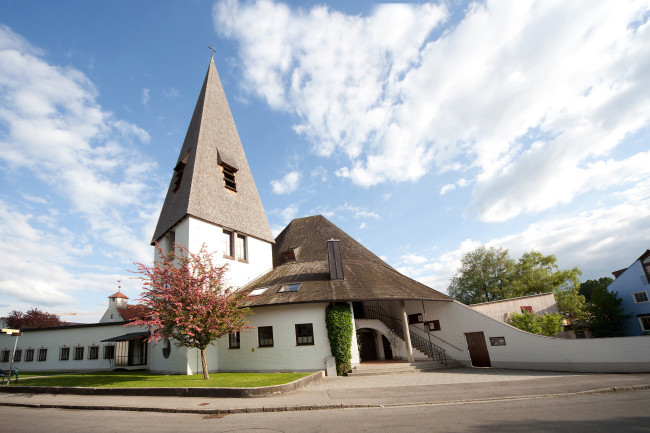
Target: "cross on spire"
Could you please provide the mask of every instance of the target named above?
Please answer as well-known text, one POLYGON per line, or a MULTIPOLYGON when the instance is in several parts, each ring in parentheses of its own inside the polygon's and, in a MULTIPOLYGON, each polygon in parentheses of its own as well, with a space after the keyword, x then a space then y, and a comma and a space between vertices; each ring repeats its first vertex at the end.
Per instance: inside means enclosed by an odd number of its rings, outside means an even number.
POLYGON ((216 51, 213 47, 212 44, 207 48, 209 48, 211 52, 211 56, 213 56, 216 51))

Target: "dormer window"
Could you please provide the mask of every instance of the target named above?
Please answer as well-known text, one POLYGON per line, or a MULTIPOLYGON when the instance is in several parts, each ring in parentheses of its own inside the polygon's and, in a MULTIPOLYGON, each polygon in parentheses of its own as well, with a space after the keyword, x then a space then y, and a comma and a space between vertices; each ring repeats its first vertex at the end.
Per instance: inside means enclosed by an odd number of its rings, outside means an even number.
POLYGON ((296 292, 300 289, 301 283, 291 283, 293 284, 288 284, 282 285, 278 291, 279 293, 286 292, 296 292))
POLYGON ((237 191, 236 186, 236 175, 237 169, 225 163, 222 163, 222 168, 224 179, 226 189, 236 192, 237 191))
POLYGON ((264 293, 267 289, 266 287, 262 288, 258 288, 253 290, 249 293, 249 296, 258 296, 264 293))
POLYGON ((292 249, 290 250, 288 250, 283 253, 285 262, 294 261, 296 260, 296 256, 294 250, 292 249))
POLYGON ((173 188, 172 190, 175 195, 179 189, 187 162, 189 153, 189 151, 178 163, 174 169, 173 188))

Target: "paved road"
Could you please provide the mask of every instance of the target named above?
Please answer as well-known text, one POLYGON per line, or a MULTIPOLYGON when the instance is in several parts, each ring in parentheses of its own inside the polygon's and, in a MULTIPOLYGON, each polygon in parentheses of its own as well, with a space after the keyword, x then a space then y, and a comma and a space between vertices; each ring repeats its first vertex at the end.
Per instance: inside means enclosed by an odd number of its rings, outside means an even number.
POLYGON ((626 392, 613 392, 565 397, 507 400, 473 403, 460 403, 396 407, 376 409, 353 409, 298 412, 235 414, 222 416, 104 411, 89 411, 0 407, 0 430, 15 432, 121 432, 155 432, 180 431, 184 433, 210 431, 233 432, 360 432, 364 431, 383 432, 496 432, 510 433, 549 432, 593 433, 598 432, 650 432, 650 390, 626 392))

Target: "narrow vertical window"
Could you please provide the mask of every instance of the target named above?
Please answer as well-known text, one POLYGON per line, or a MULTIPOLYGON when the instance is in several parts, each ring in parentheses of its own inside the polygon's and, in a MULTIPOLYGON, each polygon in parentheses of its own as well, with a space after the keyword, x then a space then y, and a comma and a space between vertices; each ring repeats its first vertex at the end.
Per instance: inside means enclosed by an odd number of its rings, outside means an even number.
POLYGON ((246 261, 248 260, 247 251, 247 240, 245 235, 237 234, 237 259, 241 261, 246 261))
POLYGON ((171 258, 174 255, 175 251, 175 232, 173 231, 169 231, 167 237, 167 244, 168 242, 167 249, 167 256, 171 258))
POLYGON ((38 352, 38 361, 46 361, 47 359, 47 349, 45 348, 41 348, 38 352))
POLYGON ((25 355, 25 361, 28 362, 33 361, 34 357, 34 349, 27 349, 25 355))
POLYGON ((19 350, 15 350, 14 355, 14 362, 20 362, 22 357, 22 350, 18 349, 19 350))
POLYGON ((76 347, 74 348, 74 352, 73 359, 76 360, 83 360, 84 354, 84 347, 76 347))
POLYGON ((3 350, 1 354, 0 361, 1 362, 9 362, 10 352, 9 350, 3 350))
POLYGON ((224 257, 229 258, 234 258, 234 250, 233 239, 234 235, 232 231, 223 230, 223 245, 224 257))
POLYGON ((224 178, 225 186, 228 189, 234 192, 237 192, 236 185, 236 175, 237 169, 227 164, 222 163, 222 169, 224 178))
POLYGON ((97 346, 91 346, 89 349, 89 355, 88 359, 92 360, 96 360, 98 359, 99 347, 97 346))
POLYGON ((240 347, 240 332, 236 332, 234 333, 230 333, 229 336, 229 348, 232 349, 239 349, 240 347))
POLYGON ((104 347, 104 359, 113 359, 115 356, 115 346, 107 345, 105 346, 104 347))
POLYGON ((69 360, 70 352, 70 348, 65 348, 65 347, 60 349, 60 360, 65 361, 69 360))

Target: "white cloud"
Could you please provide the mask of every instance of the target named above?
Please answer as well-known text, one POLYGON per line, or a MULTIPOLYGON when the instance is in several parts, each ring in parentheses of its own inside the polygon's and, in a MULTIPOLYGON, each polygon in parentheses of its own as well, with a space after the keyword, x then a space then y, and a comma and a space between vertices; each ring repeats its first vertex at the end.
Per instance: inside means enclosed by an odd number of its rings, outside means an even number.
POLYGON ((302 175, 299 171, 291 171, 285 175, 282 179, 278 180, 273 180, 269 183, 271 183, 272 189, 275 194, 288 194, 294 192, 299 186, 302 175))
POLYGON ((163 96, 167 98, 176 98, 182 96, 179 90, 173 87, 172 87, 168 89, 164 89, 162 92, 163 96))
POLYGON ((310 174, 312 178, 316 178, 323 182, 327 181, 328 179, 328 173, 326 169, 322 166, 318 166, 316 169, 312 170, 310 174))
POLYGON ((142 100, 143 105, 148 105, 150 98, 150 90, 147 88, 143 88, 142 91, 141 102, 142 100))
POLYGON ((448 192, 453 190, 457 187, 456 186, 455 184, 447 184, 443 186, 442 186, 440 190, 440 195, 444 195, 448 192))
POLYGON ((367 227, 367 225, 365 221, 361 223, 359 227, 359 229, 366 229, 367 227))
POLYGON ((408 264, 416 265, 420 265, 427 262, 428 260, 426 257, 414 254, 409 254, 407 255, 403 255, 401 258, 402 261, 408 264))
MULTIPOLYGON (((90 280, 79 278, 75 267, 81 262, 80 257, 93 253, 90 241, 100 240, 106 257, 112 256, 115 262, 126 268, 133 261, 149 261, 151 253, 148 243, 153 227, 147 216, 152 208, 158 208, 160 197, 149 185, 155 177, 155 163, 137 151, 137 144, 149 142, 149 134, 135 125, 115 118, 96 103, 97 90, 89 79, 79 70, 50 64, 40 57, 40 51, 5 26, 0 26, 0 160, 6 166, 5 175, 21 181, 16 191, 32 203, 41 204, 46 201, 49 205, 49 213, 34 216, 22 209, 9 209, 8 205, 2 206, 3 246, 6 242, 13 247, 3 249, 4 263, 2 290, 6 293, 16 290, 20 299, 27 301, 40 299, 51 304, 71 302, 71 291, 94 286, 90 280), (39 191, 39 196, 21 191, 26 184, 39 191), (62 217, 56 212, 69 205, 62 217)), ((93 275, 92 281, 102 280, 97 275, 93 275)))
MULTIPOLYGON (((416 181, 435 166, 441 174, 450 170, 473 174, 473 179, 461 178, 455 186, 475 185, 467 212, 485 221, 500 221, 573 201, 575 197, 597 188, 624 187, 636 179, 613 167, 636 167, 645 156, 630 149, 612 157, 614 148, 625 148, 626 138, 650 125, 650 25, 647 21, 648 3, 632 1, 535 2, 531 0, 491 1, 470 4, 460 22, 446 25, 447 12, 442 5, 381 5, 369 16, 349 16, 319 5, 307 11, 268 1, 241 4, 231 0, 214 4, 215 26, 220 33, 239 42, 245 88, 265 99, 272 108, 294 113, 299 120, 294 130, 311 140, 318 155, 342 154, 349 160, 333 172, 365 187, 388 181, 416 181), (612 174, 611 178, 598 175, 601 167, 612 174)), ((640 170, 648 176, 647 165, 640 170)))
POLYGON ((578 211, 561 215, 555 215, 531 224, 524 230, 517 233, 494 239, 477 240, 468 239, 464 241, 455 249, 437 257, 432 257, 426 265, 418 267, 407 265, 400 270, 439 291, 446 292, 450 279, 459 267, 462 256, 482 244, 509 249, 511 257, 520 257, 523 252, 537 250, 545 254, 555 255, 561 268, 572 268, 577 266, 583 271, 582 280, 598 278, 609 275, 612 271, 628 266, 644 251, 648 248, 647 241, 650 237, 650 180, 644 179, 626 190, 616 194, 616 203, 609 206, 598 206, 588 211, 578 211))
POLYGON ((298 206, 294 204, 295 205, 291 205, 280 211, 280 214, 282 218, 285 225, 292 221, 294 219, 295 219, 298 213, 298 206))

